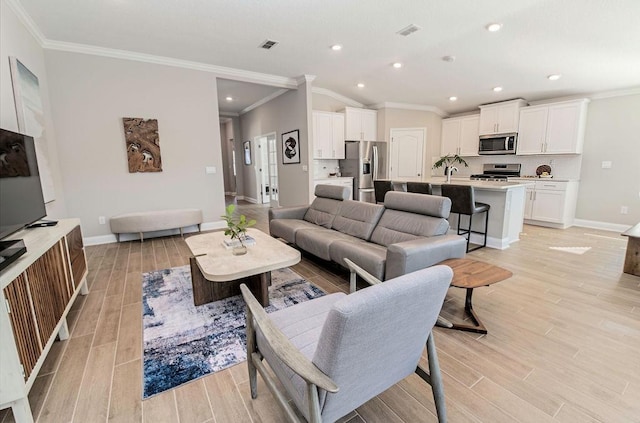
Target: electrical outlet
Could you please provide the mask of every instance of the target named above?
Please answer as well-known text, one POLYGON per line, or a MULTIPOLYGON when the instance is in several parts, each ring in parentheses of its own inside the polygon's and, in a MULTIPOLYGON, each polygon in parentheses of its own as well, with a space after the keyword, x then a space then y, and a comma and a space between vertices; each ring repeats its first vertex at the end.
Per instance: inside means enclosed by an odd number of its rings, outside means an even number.
POLYGON ((555 160, 554 159, 550 159, 549 161, 549 165, 553 165, 555 164, 555 160))
POLYGON ((98 221, 99 219, 99 224, 104 225, 102 224, 106 224, 106 220, 105 216, 99 216, 98 221))
POLYGON ((604 169, 608 169, 612 168, 612 161, 602 161, 601 166, 604 169))
POLYGON ((628 214, 628 206, 621 206, 620 213, 625 215, 628 214))

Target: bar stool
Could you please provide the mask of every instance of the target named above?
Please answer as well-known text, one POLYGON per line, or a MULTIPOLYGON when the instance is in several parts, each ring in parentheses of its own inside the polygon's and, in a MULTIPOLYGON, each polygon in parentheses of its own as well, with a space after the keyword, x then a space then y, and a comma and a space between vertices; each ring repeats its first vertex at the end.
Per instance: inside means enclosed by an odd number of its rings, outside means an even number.
POLYGON ((374 187, 375 197, 376 203, 384 203, 384 199, 385 195, 388 191, 392 191, 394 189, 392 181, 388 180, 374 180, 374 187))
POLYGON ((432 186, 430 183, 424 182, 407 182, 407 192, 426 194, 431 195, 432 193, 432 186))
POLYGON ((459 214, 457 230, 458 235, 466 235, 467 239, 467 252, 473 251, 486 246, 487 236, 489 205, 484 203, 475 202, 474 189, 472 186, 461 185, 441 184, 442 196, 450 198, 452 202, 451 213, 459 214), (476 231, 472 230, 472 218, 474 214, 482 213, 486 213, 484 232, 476 231), (471 233, 484 235, 484 240, 483 244, 473 249, 469 249, 471 233), (467 229, 461 227, 461 215, 469 215, 469 225, 467 229))

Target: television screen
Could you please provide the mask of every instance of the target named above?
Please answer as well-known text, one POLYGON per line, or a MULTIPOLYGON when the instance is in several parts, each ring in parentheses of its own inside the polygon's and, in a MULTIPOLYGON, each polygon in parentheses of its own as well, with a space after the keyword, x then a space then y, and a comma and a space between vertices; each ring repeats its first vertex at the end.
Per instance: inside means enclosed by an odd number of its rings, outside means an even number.
POLYGON ((0 129, 0 239, 46 216, 46 211, 38 169, 34 141, 32 137, 3 129, 0 129))

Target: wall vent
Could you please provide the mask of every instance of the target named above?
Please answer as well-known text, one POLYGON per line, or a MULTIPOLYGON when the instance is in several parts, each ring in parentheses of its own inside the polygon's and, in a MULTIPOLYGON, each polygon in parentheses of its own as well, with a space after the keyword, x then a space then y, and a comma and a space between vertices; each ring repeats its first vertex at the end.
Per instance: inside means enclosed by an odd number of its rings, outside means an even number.
POLYGON ((264 41, 258 46, 261 48, 268 50, 272 48, 279 43, 277 42, 279 41, 271 40, 268 39, 264 41))
POLYGON ((413 24, 411 24, 397 32, 397 34, 404 36, 407 36, 421 29, 422 28, 418 26, 413 24))

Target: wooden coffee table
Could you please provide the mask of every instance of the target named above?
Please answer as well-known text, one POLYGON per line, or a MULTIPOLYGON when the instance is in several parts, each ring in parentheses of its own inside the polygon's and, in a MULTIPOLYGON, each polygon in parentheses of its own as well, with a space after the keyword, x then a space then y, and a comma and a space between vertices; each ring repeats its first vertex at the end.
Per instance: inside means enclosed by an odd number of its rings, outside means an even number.
POLYGON ((271 283, 271 271, 291 266, 300 262, 301 256, 299 251, 270 236, 259 230, 251 228, 246 232, 256 240, 255 245, 248 246, 246 255, 234 256, 231 249, 226 249, 221 243, 226 238, 223 231, 215 232, 192 236, 185 240, 193 255, 190 259, 194 304, 197 306, 240 294, 239 284, 246 283, 250 288, 260 303, 264 306, 269 305, 268 287, 271 283))
POLYGON ((452 268, 454 274, 451 286, 466 289, 465 310, 474 323, 474 325, 470 325, 451 323, 451 326, 446 325, 447 328, 486 334, 487 330, 473 309, 472 300, 473 289, 478 287, 487 286, 507 279, 512 276, 512 272, 497 266, 471 259, 449 259, 438 264, 446 265, 452 268))

